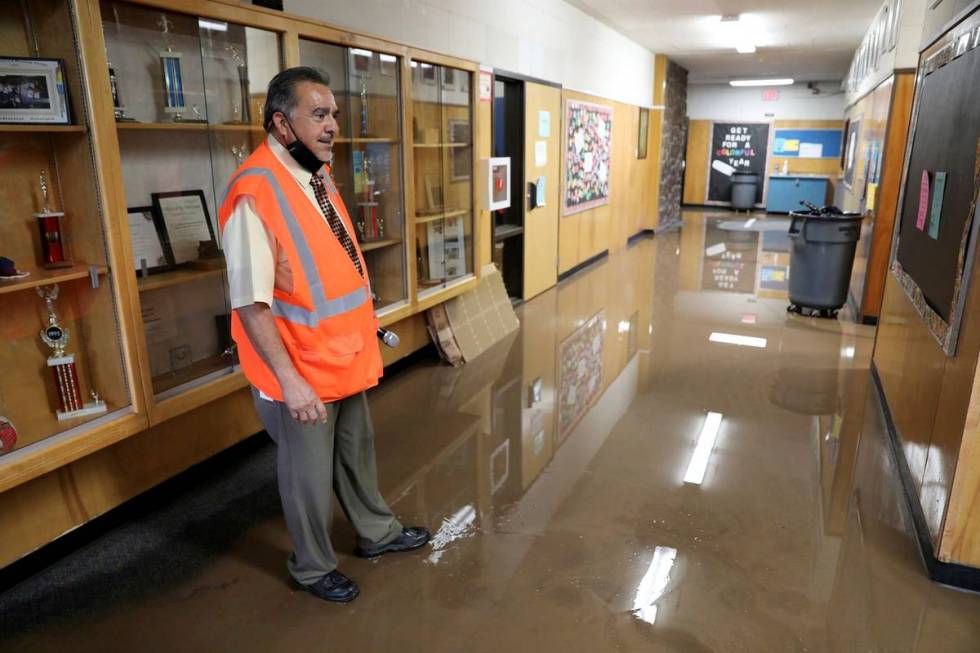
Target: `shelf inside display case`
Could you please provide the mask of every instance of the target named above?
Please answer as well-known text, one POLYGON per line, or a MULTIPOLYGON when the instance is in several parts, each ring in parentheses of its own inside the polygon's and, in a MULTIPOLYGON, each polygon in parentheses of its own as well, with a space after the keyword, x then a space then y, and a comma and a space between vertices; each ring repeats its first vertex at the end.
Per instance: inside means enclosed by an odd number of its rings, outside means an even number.
POLYGON ((260 125, 215 124, 183 122, 157 123, 119 122, 116 129, 127 131, 171 131, 175 132, 198 131, 233 132, 261 133, 265 131, 260 125))
POLYGON ((396 144, 400 141, 390 138, 337 138, 333 141, 336 143, 348 144, 369 143, 385 143, 396 144))
POLYGON ((419 148, 464 148, 471 147, 471 143, 415 143, 412 147, 419 148))
POLYGON ((160 395, 212 373, 228 369, 236 363, 236 359, 224 354, 218 354, 197 361, 186 367, 152 377, 152 382, 155 393, 160 395))
POLYGON ((211 269, 178 269, 138 278, 138 286, 139 292, 146 292, 201 280, 206 278, 223 275, 226 270, 222 267, 211 269))
POLYGON ((444 219, 450 219, 467 215, 468 215, 472 212, 468 209, 460 209, 456 210, 451 210, 432 214, 422 213, 416 213, 416 223, 426 223, 433 222, 444 219))
POLYGON ((79 264, 75 264, 70 267, 50 269, 38 268, 26 268, 22 271, 29 272, 29 276, 19 279, 0 280, 0 294, 17 292, 43 286, 90 278, 93 268, 100 277, 108 274, 108 268, 103 265, 92 266, 79 264))
POLYGON ((369 241, 359 243, 361 251, 365 253, 376 250, 394 246, 402 243, 402 239, 385 239, 387 240, 369 241))
POLYGON ((26 133, 57 134, 68 133, 81 134, 87 132, 86 126, 77 125, 37 125, 15 124, 0 124, 0 133, 26 133))

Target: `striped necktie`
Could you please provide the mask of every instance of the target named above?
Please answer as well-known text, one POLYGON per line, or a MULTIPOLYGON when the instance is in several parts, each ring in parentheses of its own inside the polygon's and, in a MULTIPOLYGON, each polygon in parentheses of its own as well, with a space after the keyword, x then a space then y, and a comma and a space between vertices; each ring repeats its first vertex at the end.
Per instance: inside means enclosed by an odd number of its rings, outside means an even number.
POLYGON ((314 174, 310 182, 322 213, 336 238, 345 249, 360 275, 364 278, 364 272, 353 242, 341 219, 329 199, 322 179, 318 174, 314 174))

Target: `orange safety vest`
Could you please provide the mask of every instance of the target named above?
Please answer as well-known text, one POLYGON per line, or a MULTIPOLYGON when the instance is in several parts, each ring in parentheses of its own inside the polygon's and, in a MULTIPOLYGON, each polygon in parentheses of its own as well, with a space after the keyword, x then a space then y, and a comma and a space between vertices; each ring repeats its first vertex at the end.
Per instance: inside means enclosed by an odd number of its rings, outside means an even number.
MULTIPOLYGON (((219 207, 219 223, 222 231, 240 197, 251 196, 262 223, 273 233, 284 250, 293 275, 292 294, 275 289, 271 309, 283 343, 297 370, 323 401, 333 401, 351 396, 376 385, 384 370, 376 337, 377 325, 366 268, 349 216, 326 167, 323 179, 329 198, 350 233, 365 273, 363 278, 319 211, 300 188, 294 178, 264 142, 252 154, 230 180, 219 207)), ((263 393, 279 401, 283 400, 281 388, 273 372, 259 355, 249 339, 237 314, 233 310, 231 333, 237 345, 241 365, 246 378, 263 393)))

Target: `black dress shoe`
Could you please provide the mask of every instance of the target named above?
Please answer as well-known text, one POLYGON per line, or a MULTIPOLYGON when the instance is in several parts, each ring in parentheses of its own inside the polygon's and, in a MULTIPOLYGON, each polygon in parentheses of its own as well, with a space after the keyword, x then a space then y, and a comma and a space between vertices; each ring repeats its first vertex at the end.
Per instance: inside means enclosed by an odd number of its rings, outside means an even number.
POLYGON ((375 544, 360 538, 355 552, 358 557, 365 558, 374 558, 389 552, 403 552, 415 550, 425 545, 431 538, 431 534, 425 527, 409 527, 403 529, 399 536, 387 544, 375 544))
POLYGON ((338 571, 334 570, 321 578, 316 582, 310 585, 303 585, 304 589, 321 599, 332 602, 345 603, 353 601, 359 594, 359 589, 355 582, 338 571))

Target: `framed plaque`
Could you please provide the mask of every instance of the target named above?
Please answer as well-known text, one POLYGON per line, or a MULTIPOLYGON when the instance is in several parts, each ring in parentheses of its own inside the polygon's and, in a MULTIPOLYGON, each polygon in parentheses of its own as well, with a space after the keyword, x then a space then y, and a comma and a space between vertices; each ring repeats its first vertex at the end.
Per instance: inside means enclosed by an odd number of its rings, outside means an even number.
POLYGON ((163 243, 161 223, 152 206, 127 208, 127 213, 133 253, 134 267, 138 275, 142 271, 152 274, 168 270, 171 266, 163 243))
POLYGON ((177 265, 198 260, 202 243, 207 248, 216 248, 217 244, 209 216, 203 192, 199 190, 151 193, 154 212, 159 218, 165 249, 171 264, 177 265))
POLYGON ((70 124, 70 114, 63 62, 59 59, 0 57, 0 124, 47 124, 66 125, 70 124))

